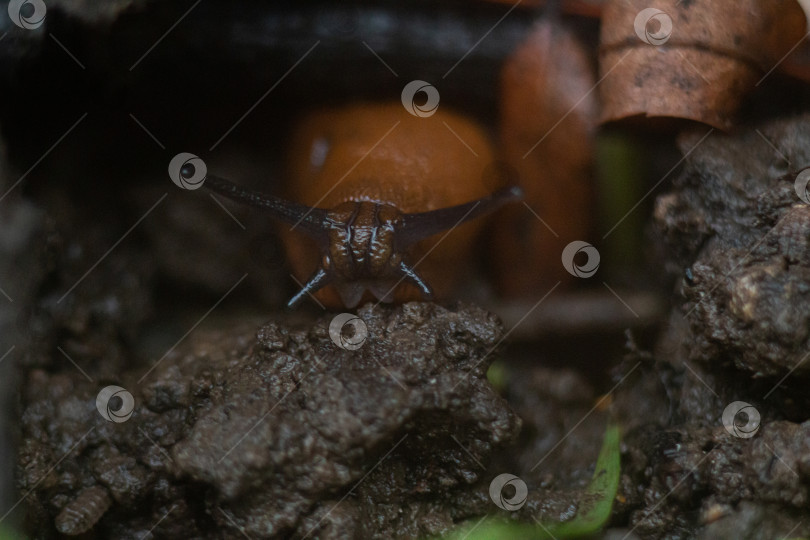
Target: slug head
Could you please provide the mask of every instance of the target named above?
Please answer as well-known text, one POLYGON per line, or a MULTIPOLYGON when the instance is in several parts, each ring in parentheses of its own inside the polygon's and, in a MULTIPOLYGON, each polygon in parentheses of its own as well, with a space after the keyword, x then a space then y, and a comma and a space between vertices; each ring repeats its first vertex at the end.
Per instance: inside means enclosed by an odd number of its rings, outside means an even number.
POLYGON ((366 289, 382 301, 390 301, 394 290, 402 281, 408 281, 418 287, 426 299, 432 298, 432 289, 405 260, 408 249, 419 241, 491 212, 507 203, 522 198, 522 190, 516 186, 505 187, 484 198, 459 205, 427 212, 402 214, 396 207, 386 204, 366 201, 342 203, 330 210, 311 207, 245 189, 223 179, 208 175, 204 187, 233 200, 261 208, 272 216, 313 239, 322 253, 321 263, 299 292, 292 297, 286 306, 291 309, 296 307, 308 296, 329 284, 334 284, 347 308, 356 307, 366 289))

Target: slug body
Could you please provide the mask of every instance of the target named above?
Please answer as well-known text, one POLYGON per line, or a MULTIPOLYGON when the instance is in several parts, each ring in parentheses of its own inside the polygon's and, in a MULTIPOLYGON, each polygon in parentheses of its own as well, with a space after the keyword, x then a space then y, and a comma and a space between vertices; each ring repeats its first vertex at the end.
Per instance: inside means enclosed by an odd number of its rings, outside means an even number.
POLYGON ((484 133, 474 124, 461 116, 440 111, 428 118, 414 117, 399 104, 360 105, 315 113, 306 118, 293 137, 287 194, 294 202, 243 189, 220 178, 208 176, 205 186, 221 195, 262 208, 283 223, 281 232, 290 265, 303 287, 287 304, 294 308, 310 295, 331 308, 355 306, 363 300, 401 301, 433 297, 433 284, 443 296, 470 258, 481 223, 465 223, 522 196, 519 188, 510 185, 494 191, 482 181, 484 170, 492 161, 492 150, 484 133))
POLYGON ((525 193, 525 207, 517 211, 501 211, 496 217, 492 233, 494 253, 490 260, 499 292, 506 297, 529 299, 543 296, 557 281, 568 282, 572 277, 552 254, 558 254, 572 241, 587 237, 591 228, 593 209, 593 156, 595 152, 594 135, 596 131, 597 103, 591 91, 596 85, 587 53, 574 34, 559 23, 545 18, 536 24, 507 60, 501 73, 499 130, 500 154, 503 160, 514 168, 525 193))

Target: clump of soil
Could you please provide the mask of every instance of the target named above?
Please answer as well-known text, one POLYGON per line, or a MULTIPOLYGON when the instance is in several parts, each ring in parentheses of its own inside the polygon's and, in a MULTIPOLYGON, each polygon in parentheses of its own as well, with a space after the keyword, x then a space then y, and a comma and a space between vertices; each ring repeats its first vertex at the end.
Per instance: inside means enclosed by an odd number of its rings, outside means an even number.
MULTIPOLYGON (((795 171, 810 165, 810 117, 804 116, 791 121, 770 124, 734 137, 713 135, 698 145, 686 161, 685 170, 676 183, 677 191, 659 198, 655 213, 656 219, 681 274, 676 293, 681 303, 679 311, 688 322, 693 339, 688 353, 690 358, 729 363, 756 376, 780 376, 798 365, 808 348, 810 335, 810 206, 799 198, 794 188, 795 171)), ((681 139, 682 150, 686 153, 701 139, 697 134, 681 139)))
POLYGON ((675 183, 675 189, 657 200, 655 223, 670 252, 670 269, 678 274, 674 308, 668 325, 653 355, 639 355, 645 384, 634 388, 627 384, 617 391, 617 408, 628 430, 620 496, 627 501, 616 509, 642 538, 754 538, 799 537, 810 533, 807 510, 810 445, 810 400, 806 394, 808 337, 810 326, 810 208, 794 191, 795 171, 810 164, 810 116, 772 123, 734 136, 713 134, 700 143, 701 134, 683 137, 681 143, 686 158, 684 171, 675 183), (754 407, 744 417, 734 417, 738 430, 724 427, 723 416, 734 401, 754 407))
POLYGON ((120 423, 105 421, 95 407, 100 382, 87 380, 77 369, 51 373, 36 368, 29 373, 24 394, 23 441, 20 456, 20 488, 35 491, 41 532, 53 530, 54 515, 64 534, 81 532, 65 515, 74 499, 91 488, 110 500, 110 509, 97 517, 96 531, 101 537, 134 538, 150 530, 157 536, 238 536, 241 530, 254 537, 300 536, 381 538, 425 535, 448 530, 458 518, 484 511, 482 505, 454 508, 450 501, 480 479, 493 452, 515 439, 521 423, 483 377, 503 332, 496 318, 478 308, 464 305, 450 311, 432 304, 413 303, 390 309, 367 306, 359 311, 370 333, 365 345, 355 352, 335 347, 328 334, 329 316, 297 329, 275 321, 259 327, 245 325, 203 332, 176 349, 141 380, 148 367, 131 370, 118 377, 115 383, 132 390, 136 407, 130 419, 120 423), (62 454, 68 457, 49 470, 62 454))

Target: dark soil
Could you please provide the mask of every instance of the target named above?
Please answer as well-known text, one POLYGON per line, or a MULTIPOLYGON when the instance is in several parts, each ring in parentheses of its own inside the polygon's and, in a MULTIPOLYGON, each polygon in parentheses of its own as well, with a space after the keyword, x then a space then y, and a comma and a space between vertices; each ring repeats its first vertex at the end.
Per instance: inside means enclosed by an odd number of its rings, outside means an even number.
POLYGON ((734 136, 713 134, 690 152, 703 133, 681 137, 681 148, 689 156, 672 192, 658 198, 654 221, 669 253, 671 271, 676 274, 675 307, 654 355, 655 364, 649 368, 660 381, 659 396, 666 395, 671 408, 667 416, 646 414, 650 407, 640 405, 653 395, 627 386, 620 389, 618 402, 628 399, 637 405, 624 410, 625 425, 642 424, 626 433, 625 474, 630 478, 624 494, 633 508, 628 517, 637 534, 646 538, 752 538, 799 537, 809 535, 807 461, 810 457, 810 405, 806 391, 810 295, 810 211, 794 190, 794 172, 810 164, 810 117, 770 123, 734 136), (736 400, 752 404, 762 417, 752 439, 733 436, 720 421, 725 407, 736 400))
MULTIPOLYGON (((150 370, 145 366, 118 374, 113 381, 133 391, 136 406, 132 418, 120 423, 105 421, 96 409, 96 395, 103 381, 89 380, 71 365, 56 370, 30 369, 25 383, 22 446, 20 450, 20 489, 36 493, 29 518, 37 537, 52 537, 56 530, 73 535, 94 524, 93 534, 100 538, 138 538, 150 531, 156 537, 238 538, 243 532, 254 538, 410 538, 448 532, 458 521, 492 512, 487 485, 507 462, 528 482, 533 497, 518 515, 558 520, 573 517, 580 492, 592 473, 593 451, 570 454, 572 447, 597 448, 605 417, 598 413, 551 456, 564 429, 583 416, 594 393, 574 373, 539 371, 533 379, 515 383, 513 393, 520 398, 528 429, 522 434, 525 448, 508 460, 522 423, 483 376, 503 335, 498 320, 479 308, 460 305, 450 310, 431 304, 413 303, 394 308, 366 306, 358 311, 370 331, 366 345, 354 352, 337 348, 328 337, 329 315, 297 328, 275 322, 257 326, 247 323, 197 333, 150 370), (536 474, 529 471, 543 455, 551 457, 536 474), (92 495, 105 503, 89 502, 92 495)), ((85 356, 75 355, 77 363, 87 365, 85 356)))
MULTIPOLYGON (((50 374, 40 368, 30 371, 26 382, 23 440, 20 456, 22 490, 36 489, 40 534, 52 529, 80 490, 96 487, 113 502, 94 529, 99 537, 138 538, 159 522, 152 534, 158 537, 240 537, 240 531, 257 538, 316 535, 322 538, 375 538, 408 537, 446 531, 454 520, 485 511, 487 501, 477 496, 475 505, 457 503, 485 474, 480 464, 514 440, 521 423, 483 377, 502 332, 496 319, 476 307, 460 307, 452 311, 428 304, 409 304, 395 309, 360 309, 370 334, 367 345, 355 352, 343 350, 331 343, 327 330, 331 315, 298 329, 277 323, 238 325, 199 333, 171 353, 144 378, 144 367, 119 374, 114 380, 133 391, 136 407, 133 416, 124 423, 107 422, 95 408, 99 382, 86 380, 76 369, 50 374), (69 456, 49 472, 53 458, 66 451, 69 456)), ((66 525, 61 532, 77 533, 66 525)))

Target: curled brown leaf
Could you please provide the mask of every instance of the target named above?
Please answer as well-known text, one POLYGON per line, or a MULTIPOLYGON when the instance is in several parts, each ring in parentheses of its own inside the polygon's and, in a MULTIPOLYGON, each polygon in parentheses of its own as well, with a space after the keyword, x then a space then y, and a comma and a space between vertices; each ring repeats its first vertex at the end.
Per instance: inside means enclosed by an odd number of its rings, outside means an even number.
POLYGON ((602 23, 600 60, 602 109, 601 122, 607 122, 639 116, 680 118, 702 122, 721 129, 728 129, 733 125, 734 115, 744 97, 766 78, 805 37, 806 17, 796 0, 740 0, 734 3, 705 0, 662 0, 652 9, 647 0, 610 0, 604 7, 602 23))

